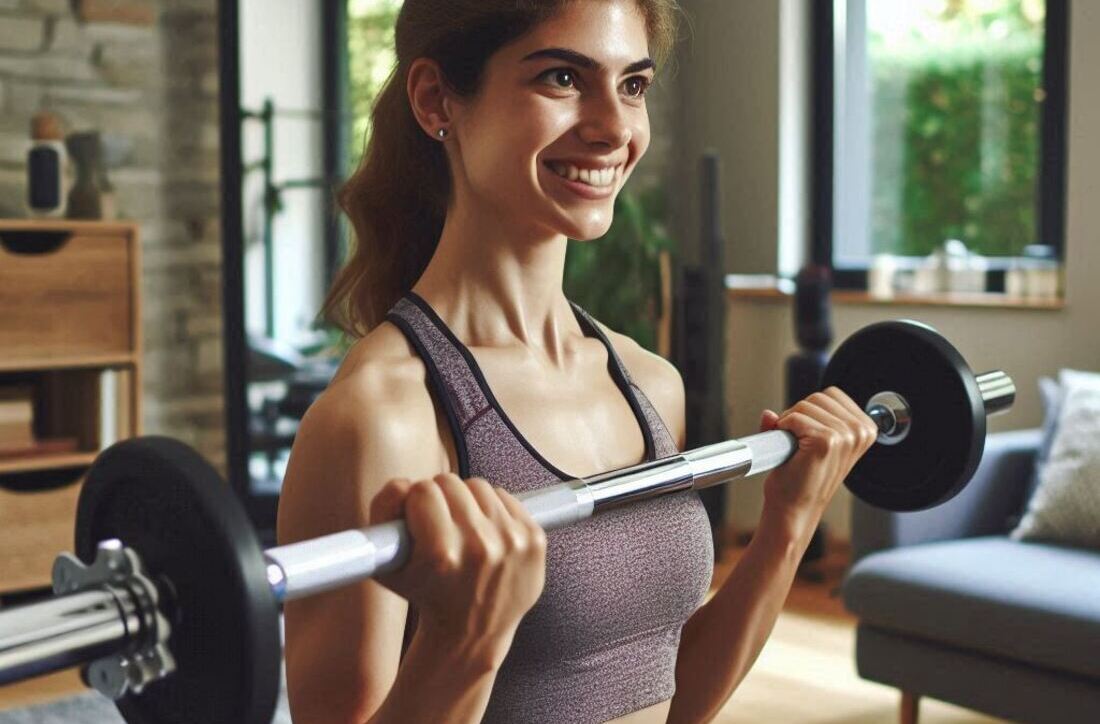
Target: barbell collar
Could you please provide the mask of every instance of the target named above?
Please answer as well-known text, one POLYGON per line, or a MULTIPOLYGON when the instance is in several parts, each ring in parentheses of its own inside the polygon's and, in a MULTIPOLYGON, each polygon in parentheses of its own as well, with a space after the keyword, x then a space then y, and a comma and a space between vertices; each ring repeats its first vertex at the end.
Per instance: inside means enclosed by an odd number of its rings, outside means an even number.
POLYGON ((1014 403, 1016 395, 1016 387, 1010 376, 1002 370, 993 370, 974 376, 982 398, 987 416, 1004 412, 1011 408, 1014 403))

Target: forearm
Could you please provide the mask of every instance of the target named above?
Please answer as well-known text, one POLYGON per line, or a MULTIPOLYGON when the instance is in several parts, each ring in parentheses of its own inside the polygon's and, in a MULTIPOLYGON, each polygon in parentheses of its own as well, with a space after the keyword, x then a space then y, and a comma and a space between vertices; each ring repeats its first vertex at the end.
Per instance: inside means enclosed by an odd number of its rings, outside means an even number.
POLYGON ((380 724, 428 721, 455 724, 480 722, 484 714, 499 667, 500 656, 490 656, 466 646, 457 645, 419 629, 411 641, 389 693, 377 711, 366 724, 380 724))
POLYGON ((785 516, 770 513, 766 510, 751 542, 735 568, 712 598, 689 619, 683 628, 676 666, 676 692, 671 704, 668 722, 702 722, 711 720, 733 693, 757 658, 772 630, 788 594, 801 559, 808 545, 814 529, 812 516, 794 522, 785 516))

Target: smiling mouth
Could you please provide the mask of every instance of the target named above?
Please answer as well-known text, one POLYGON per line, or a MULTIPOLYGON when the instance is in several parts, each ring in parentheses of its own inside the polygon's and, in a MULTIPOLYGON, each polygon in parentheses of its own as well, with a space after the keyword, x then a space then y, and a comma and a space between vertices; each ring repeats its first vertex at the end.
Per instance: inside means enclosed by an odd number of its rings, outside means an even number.
POLYGON ((622 167, 621 165, 613 166, 600 169, 583 169, 568 163, 549 161, 544 164, 556 174, 568 180, 585 184, 594 188, 605 188, 613 185, 619 177, 622 167))

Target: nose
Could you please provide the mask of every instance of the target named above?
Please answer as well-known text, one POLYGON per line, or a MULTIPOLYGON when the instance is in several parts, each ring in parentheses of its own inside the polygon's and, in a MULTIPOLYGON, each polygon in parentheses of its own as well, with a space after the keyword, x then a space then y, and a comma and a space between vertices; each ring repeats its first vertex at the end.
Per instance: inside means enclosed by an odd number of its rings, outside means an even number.
POLYGON ((629 119, 624 111, 623 105, 615 91, 589 95, 583 104, 582 119, 579 129, 579 135, 585 143, 593 145, 602 145, 612 148, 619 148, 628 143, 633 135, 629 119))

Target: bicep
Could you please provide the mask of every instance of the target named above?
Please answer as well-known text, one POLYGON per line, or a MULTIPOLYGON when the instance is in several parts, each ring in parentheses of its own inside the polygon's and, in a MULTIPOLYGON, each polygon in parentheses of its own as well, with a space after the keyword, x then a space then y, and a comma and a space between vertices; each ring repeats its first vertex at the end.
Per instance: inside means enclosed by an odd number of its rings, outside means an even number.
MULTIPOLYGON (((370 579, 292 602, 284 606, 285 637, 284 656, 286 661, 288 694, 295 719, 319 723, 365 721, 380 706, 396 678, 408 602, 370 579)), ((427 462, 432 456, 415 455, 404 440, 415 437, 402 433, 409 425, 382 423, 387 418, 381 406, 361 406, 371 413, 350 413, 323 397, 306 413, 292 448, 279 505, 278 543, 286 544, 368 524, 370 501, 386 482, 395 477, 424 478, 440 472, 427 462)))

